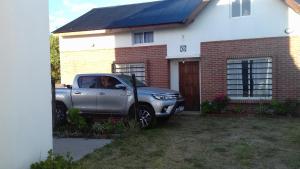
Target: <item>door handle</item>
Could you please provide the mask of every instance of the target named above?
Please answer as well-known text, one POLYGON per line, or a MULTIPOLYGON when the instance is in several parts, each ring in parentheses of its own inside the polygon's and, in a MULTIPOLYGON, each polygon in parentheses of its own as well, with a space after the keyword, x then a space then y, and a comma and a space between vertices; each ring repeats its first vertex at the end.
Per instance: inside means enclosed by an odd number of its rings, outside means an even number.
POLYGON ((100 92, 99 95, 105 95, 105 93, 104 92, 100 92))
POLYGON ((74 94, 79 95, 82 93, 80 92, 76 91, 78 92, 74 92, 74 94))

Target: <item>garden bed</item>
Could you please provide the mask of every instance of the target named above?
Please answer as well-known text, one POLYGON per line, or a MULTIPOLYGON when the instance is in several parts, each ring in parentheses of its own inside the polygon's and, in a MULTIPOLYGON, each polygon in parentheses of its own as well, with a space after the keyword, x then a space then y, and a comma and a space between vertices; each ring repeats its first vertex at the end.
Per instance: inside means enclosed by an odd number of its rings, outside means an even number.
POLYGON ((114 118, 110 117, 110 118, 95 119, 85 118, 79 114, 79 110, 73 109, 68 111, 68 116, 66 120, 55 127, 53 132, 53 136, 57 138, 77 138, 100 139, 109 139, 118 138, 122 136, 126 132, 134 130, 139 130, 138 124, 134 120, 130 121, 125 118, 114 118))

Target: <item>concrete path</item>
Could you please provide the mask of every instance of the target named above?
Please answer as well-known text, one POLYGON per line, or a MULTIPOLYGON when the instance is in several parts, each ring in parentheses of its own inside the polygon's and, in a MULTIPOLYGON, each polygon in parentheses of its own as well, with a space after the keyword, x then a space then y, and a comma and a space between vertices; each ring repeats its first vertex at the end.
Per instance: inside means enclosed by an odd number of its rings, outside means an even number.
POLYGON ((53 141, 53 150, 55 154, 66 156, 69 151, 70 155, 75 159, 73 160, 78 160, 91 153, 95 151, 94 150, 101 148, 106 145, 111 143, 112 140, 102 139, 72 139, 67 138, 62 139, 54 138, 53 141))
POLYGON ((201 115, 200 111, 183 111, 185 112, 178 113, 178 115, 187 116, 195 116, 193 115, 197 116, 201 115))

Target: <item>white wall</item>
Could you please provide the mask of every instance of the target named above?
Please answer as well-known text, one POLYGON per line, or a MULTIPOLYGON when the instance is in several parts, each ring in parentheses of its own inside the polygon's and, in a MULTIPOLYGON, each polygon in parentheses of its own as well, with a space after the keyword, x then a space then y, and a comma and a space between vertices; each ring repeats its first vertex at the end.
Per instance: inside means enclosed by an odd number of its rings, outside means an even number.
MULTIPOLYGON (((252 15, 247 17, 233 18, 230 17, 230 0, 213 0, 200 14, 192 24, 184 28, 156 30, 154 36, 154 43, 148 45, 158 45, 167 44, 168 48, 167 50, 168 58, 183 58, 200 57, 200 42, 227 40, 244 39, 270 37, 287 36, 285 33, 285 29, 291 27, 297 28, 299 27, 292 24, 299 23, 299 14, 288 15, 290 10, 282 0, 252 0, 252 15), (187 53, 180 53, 179 49, 180 45, 187 45, 187 53)), ((62 50, 84 50, 96 48, 105 48, 126 47, 139 46, 137 45, 132 45, 131 32, 107 36, 102 36, 82 38, 63 39, 61 42, 63 46, 62 50), (92 48, 92 44, 96 45, 92 48)))
POLYGON ((179 91, 180 87, 179 89, 179 61, 177 60, 171 60, 170 63, 170 74, 173 76, 170 76, 170 82, 171 86, 170 86, 172 90, 174 90, 179 91))
POLYGON ((0 0, 0 18, 1 22, 0 31, 1 36, 0 43, 0 91, 1 95, 0 100, 0 169, 28 169, 31 163, 45 158, 48 150, 52 148, 51 96, 50 85, 49 41, 48 10, 48 0, 0 0))
POLYGON ((300 36, 300 14, 295 12, 294 10, 290 9, 289 9, 288 13, 289 17, 288 24, 289 22, 289 26, 288 26, 290 33, 289 35, 292 36, 300 36))

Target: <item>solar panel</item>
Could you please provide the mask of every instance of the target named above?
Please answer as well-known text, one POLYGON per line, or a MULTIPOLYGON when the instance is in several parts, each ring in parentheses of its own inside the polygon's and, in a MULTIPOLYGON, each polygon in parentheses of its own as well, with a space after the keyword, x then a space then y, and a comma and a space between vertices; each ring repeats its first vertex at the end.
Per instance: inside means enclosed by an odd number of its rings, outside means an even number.
POLYGON ((85 31, 106 29, 125 28, 142 26, 157 25, 177 23, 184 23, 187 19, 197 7, 203 3, 203 0, 167 0, 163 1, 158 1, 146 3, 118 6, 101 8, 97 8, 93 9, 80 17, 60 28, 52 33, 60 33, 81 31, 85 31))

